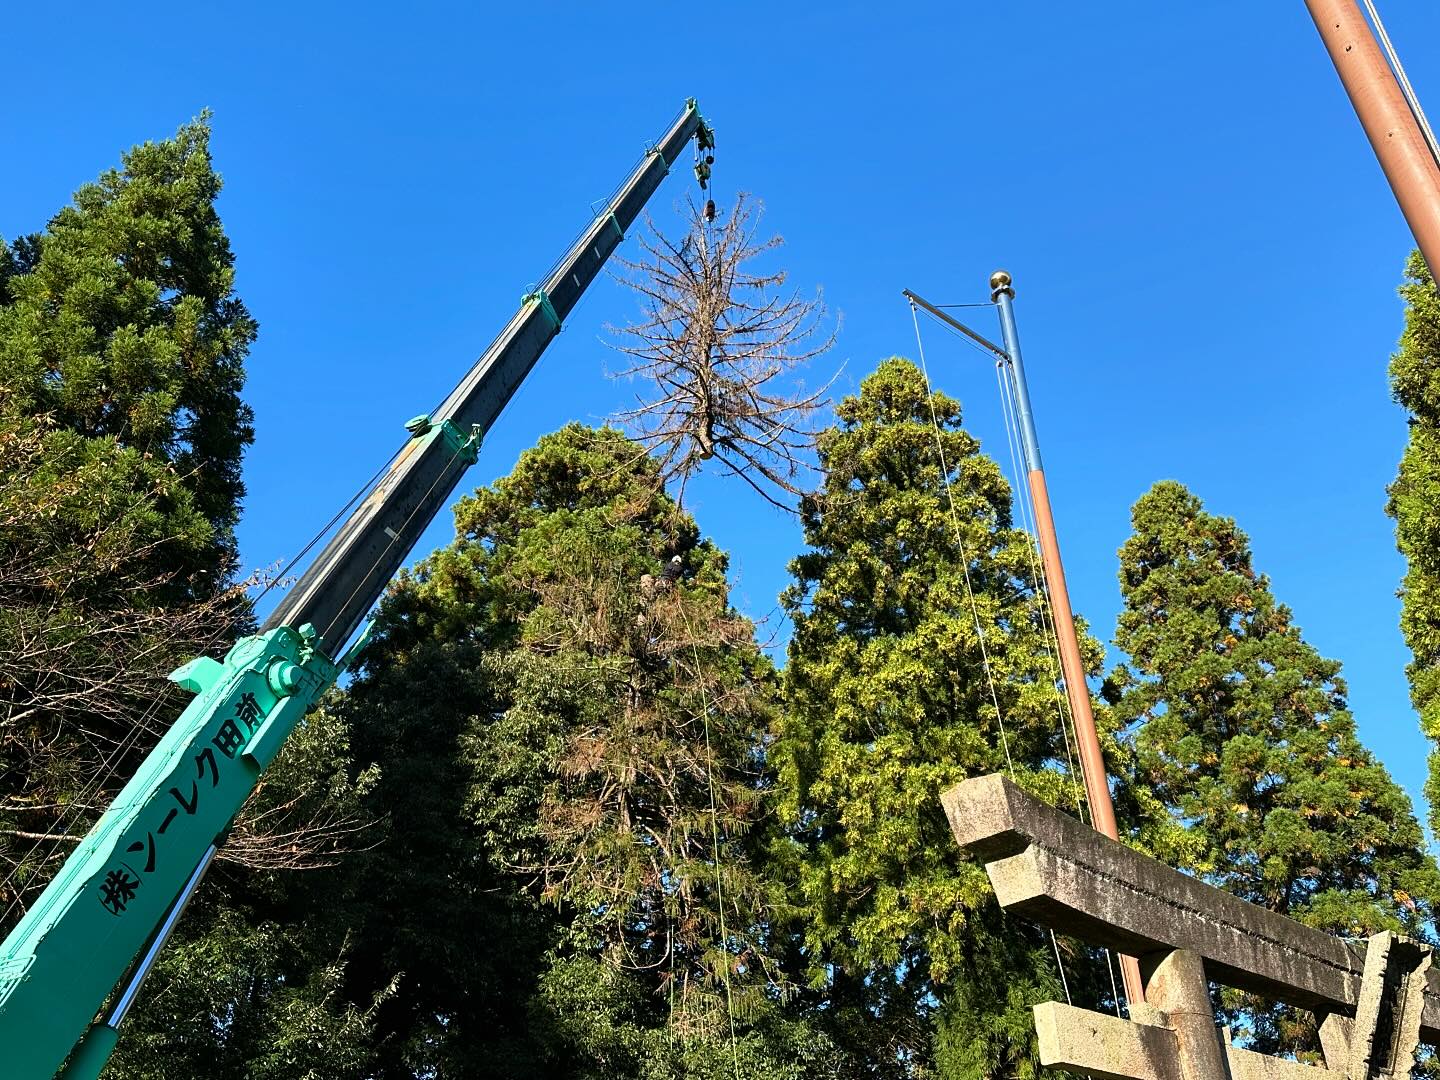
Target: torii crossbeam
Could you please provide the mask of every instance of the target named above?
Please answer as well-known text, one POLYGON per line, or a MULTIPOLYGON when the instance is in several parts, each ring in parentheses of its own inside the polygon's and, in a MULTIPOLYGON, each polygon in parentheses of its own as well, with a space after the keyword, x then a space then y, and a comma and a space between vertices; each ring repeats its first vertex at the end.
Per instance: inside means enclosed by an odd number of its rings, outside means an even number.
POLYGON ((1041 1063, 1091 1077, 1135 1080, 1319 1080, 1338 1075, 1351 1080, 1408 1079, 1418 1044, 1440 1045, 1440 973, 1431 969, 1431 948, 1387 931, 1359 947, 1233 896, 1102 836, 997 774, 967 780, 941 796, 954 836, 965 850, 983 861, 1002 908, 1043 926, 1142 958, 1146 1003, 1132 1007, 1130 1021, 1055 1002, 1034 1007, 1041 1063), (1235 1047, 1216 1025, 1209 993, 1210 981, 1253 992, 1316 1012, 1325 1066, 1307 1065, 1235 1047))

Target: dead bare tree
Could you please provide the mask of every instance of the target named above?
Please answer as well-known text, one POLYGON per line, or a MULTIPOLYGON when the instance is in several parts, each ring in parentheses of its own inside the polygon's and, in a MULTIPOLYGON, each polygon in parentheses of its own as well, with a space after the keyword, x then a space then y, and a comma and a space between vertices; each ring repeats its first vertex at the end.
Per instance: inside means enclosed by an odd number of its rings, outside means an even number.
POLYGON ((782 246, 782 238, 757 239, 761 205, 742 194, 722 221, 711 223, 692 200, 687 232, 678 243, 667 238, 650 221, 639 261, 622 260, 621 280, 641 296, 644 316, 640 322, 612 330, 614 347, 630 359, 630 366, 617 374, 643 383, 637 405, 617 417, 660 462, 663 479, 677 482, 681 497, 688 478, 714 458, 726 473, 738 476, 774 505, 793 512, 793 500, 807 491, 805 480, 815 472, 809 457, 832 378, 812 392, 795 381, 796 370, 825 353, 834 343, 839 324, 829 326, 824 302, 787 289, 785 271, 751 272, 748 263, 782 246))

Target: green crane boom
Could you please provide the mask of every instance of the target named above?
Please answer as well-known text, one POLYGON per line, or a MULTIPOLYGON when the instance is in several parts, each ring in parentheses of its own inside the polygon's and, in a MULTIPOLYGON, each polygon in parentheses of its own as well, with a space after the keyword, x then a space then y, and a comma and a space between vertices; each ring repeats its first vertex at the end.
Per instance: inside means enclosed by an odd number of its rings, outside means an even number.
POLYGON ((66 1078, 96 1078, 116 1043, 117 1030, 143 979, 231 823, 295 726, 344 669, 349 655, 343 651, 419 538, 477 458, 481 434, 492 424, 692 138, 703 157, 713 148, 713 136, 692 100, 615 195, 437 410, 407 423, 411 437, 383 476, 257 633, 237 641, 222 661, 200 656, 171 674, 172 681, 197 694, 0 948, 0 1059, 6 1080, 50 1080, 69 1061, 66 1078))

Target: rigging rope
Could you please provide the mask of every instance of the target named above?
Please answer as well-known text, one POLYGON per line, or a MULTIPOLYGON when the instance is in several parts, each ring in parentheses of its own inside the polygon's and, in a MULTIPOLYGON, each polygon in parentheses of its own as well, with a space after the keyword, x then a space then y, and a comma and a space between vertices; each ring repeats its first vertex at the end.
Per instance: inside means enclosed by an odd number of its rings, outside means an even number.
MULTIPOLYGON (((1041 603, 1041 623, 1045 632, 1046 652, 1051 671, 1051 683, 1057 699, 1057 721, 1064 739, 1072 783, 1075 787, 1076 808, 1081 820, 1085 819, 1082 798, 1076 779, 1077 775, 1084 777, 1071 755, 1073 715, 1067 728, 1068 702, 1061 691, 1057 656, 1059 647, 1048 584, 1042 567, 1036 562, 1032 538, 1034 534, 1034 511, 1028 497, 1028 487, 1019 483, 1017 448, 1019 444, 1018 422, 1007 384, 1000 370, 1003 360, 996 368, 1015 478, 1013 486, 1021 505, 1022 522, 1027 528, 1026 547, 1031 567, 1033 588, 1041 603)), ((980 641, 982 665, 1000 722, 1000 732, 1011 779, 1015 776, 996 690, 975 602, 944 454, 918 319, 918 308, 912 299, 910 304, 922 374, 930 400, 930 411, 956 542, 960 548, 967 592, 980 641)), ((1073 1004, 1057 937, 1052 928, 1049 933, 1067 1003, 1073 1004)), ((1105 952, 1116 1014, 1120 1015, 1120 997, 1111 950, 1105 952)), ((992 355, 961 335, 956 335, 988 357, 992 355)))
POLYGON ((911 309, 917 340, 917 348, 938 455, 942 482, 946 495, 955 541, 960 553, 960 561, 967 595, 974 623, 984 671, 995 710, 1005 758, 1011 778, 1016 776, 996 687, 989 661, 988 652, 970 577, 967 554, 955 505, 942 438, 934 405, 933 393, 919 328, 916 304, 912 302, 911 309))
POLYGON ((318 544, 353 506, 369 493, 398 457, 406 444, 402 444, 369 480, 365 482, 335 514, 278 573, 262 590, 252 602, 252 606, 257 606, 262 599, 285 578, 288 573, 318 544))
MULTIPOLYGON (((1020 503, 1022 522, 1027 532, 1026 548, 1034 587, 1040 599, 1041 621, 1046 634, 1046 650, 1056 704, 1057 717, 1065 743, 1077 814, 1082 822, 1086 821, 1088 806, 1082 785, 1084 781, 1083 761, 1072 755, 1072 737, 1078 747, 1078 734, 1067 694, 1062 689, 1058 659, 1059 641, 1048 580, 1042 561, 1036 559, 1032 537, 1038 534, 1035 511, 1028 484, 1020 484, 1020 449, 1022 438, 1019 426, 1019 416, 1011 382, 1003 377, 1001 361, 995 364, 1010 451, 1014 487, 1020 503)), ((1112 986, 1112 1001, 1116 1015, 1121 1016, 1121 1000, 1112 951, 1108 947, 1104 950, 1107 972, 1112 986)), ((1052 944, 1056 940, 1052 931, 1052 944)))
POLYGON ((1009 382, 1004 378, 1003 361, 997 361, 995 367, 1011 462, 1012 475, 1017 479, 1013 486, 1021 513, 1021 524, 1026 533, 1026 552, 1031 575, 1031 584, 1039 603, 1041 627, 1044 637, 1058 724, 1062 733, 1077 815, 1082 822, 1086 820, 1088 807, 1083 796, 1083 762, 1079 762, 1072 746, 1073 718, 1070 714, 1068 698, 1061 689, 1061 679, 1057 661, 1058 637, 1053 621, 1048 584, 1043 567, 1035 557, 1033 538, 1037 533, 1032 506, 1028 497, 1028 486, 1019 485, 1020 468, 1019 464, 1021 439, 1009 382))
POLYGON ((730 957, 723 888, 723 872, 720 860, 718 818, 713 772, 713 758, 709 720, 711 708, 698 650, 697 638, 684 603, 677 590, 677 604, 689 634, 696 675, 701 693, 702 715, 706 756, 705 760, 711 824, 712 852, 715 868, 717 905, 720 926, 721 950, 724 955, 723 978, 726 1000, 730 1043, 735 1080, 742 1080, 735 1024, 735 1014, 730 973, 730 957))
MULTIPOLYGON (((934 397, 918 321, 917 305, 912 300, 910 305, 917 342, 917 351, 925 384, 930 415, 955 541, 959 551, 964 580, 981 654, 982 666, 995 709, 1005 757, 1010 778, 1014 781, 1016 773, 1010 751, 997 689, 990 663, 968 567, 968 557, 961 532, 940 429, 934 405, 934 397)), ((1052 929, 1049 934, 1067 1004, 1074 1005, 1056 934, 1052 929)))

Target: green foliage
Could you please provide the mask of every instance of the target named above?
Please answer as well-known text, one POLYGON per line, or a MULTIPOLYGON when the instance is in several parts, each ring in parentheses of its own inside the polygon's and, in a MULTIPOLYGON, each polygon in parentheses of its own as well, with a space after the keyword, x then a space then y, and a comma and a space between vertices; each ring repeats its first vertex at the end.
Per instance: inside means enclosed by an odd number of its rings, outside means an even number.
POLYGON ((119 168, 82 187, 42 232, 0 247, 0 639, 0 864, 18 871, 0 890, 7 929, 53 868, 53 845, 34 836, 82 834, 182 706, 179 695, 163 681, 166 671, 200 652, 223 648, 249 615, 234 588, 233 525, 239 512, 241 452, 250 439, 249 410, 239 399, 245 354, 256 327, 234 293, 231 252, 213 205, 220 186, 208 155, 208 125, 203 118, 183 127, 173 139, 132 148, 119 168))
POLYGON ((354 951, 346 908, 315 873, 326 861, 306 851, 309 874, 294 874, 295 846, 313 843, 316 819, 330 823, 352 847, 362 847, 379 824, 366 825, 361 803, 376 782, 375 770, 355 768, 347 729, 336 712, 332 700, 310 714, 281 751, 233 837, 184 916, 126 1024, 105 1076, 109 1080, 185 1080, 200 1076, 222 1080, 339 1080, 368 1078, 375 1013, 394 994, 394 985, 383 986, 358 1005, 346 997, 354 951), (252 854, 251 846, 271 852, 272 868, 261 870, 233 860, 252 854), (276 829, 276 820, 310 826, 291 833, 276 829), (249 835, 256 820, 270 824, 271 835, 249 835))
POLYGON ((210 159, 208 117, 183 126, 173 139, 137 146, 124 155, 121 167, 82 187, 41 233, 8 246, 0 271, 0 417, 50 417, 61 431, 114 442, 180 478, 210 530, 209 549, 191 565, 230 568, 234 558, 233 530, 242 495, 240 456, 253 437, 250 409, 240 401, 244 358, 257 330, 234 291, 233 257, 214 206, 221 184, 210 159))
POLYGON ((772 1001, 748 1018, 732 1046, 723 1015, 707 1017, 701 1031, 666 1024, 664 1002, 647 993, 638 981, 623 976, 613 967, 591 957, 573 957, 557 961, 544 975, 534 1007, 534 1021, 545 1048, 545 1075, 573 1077, 577 1080, 733 1080, 737 1073, 748 1080, 802 1080, 863 1075, 811 1017, 795 1016, 772 1001))
MULTIPOLYGON (((1408 566, 1401 591, 1402 606, 1401 629, 1414 658, 1408 668, 1413 703, 1420 716, 1422 731, 1440 745, 1440 509, 1440 381, 1440 297, 1433 275, 1417 251, 1409 258, 1406 283, 1399 289, 1407 305, 1405 330, 1389 369, 1395 400, 1410 413, 1409 440, 1389 495, 1388 513, 1395 519, 1397 544, 1408 566)), ((1440 751, 1432 752, 1426 794, 1430 807, 1432 828, 1440 824, 1440 751)))
MULTIPOLYGON (((959 403, 927 388, 921 372, 906 359, 889 359, 837 408, 838 423, 818 441, 826 487, 801 507, 808 551, 791 563, 796 581, 782 599, 795 624, 785 676, 787 712, 771 754, 778 768, 780 805, 796 845, 788 853, 810 981, 840 1003, 858 1005, 899 1025, 883 1038, 893 1059, 920 1062, 930 1053, 927 1025, 907 1031, 937 995, 942 1004, 942 1055, 947 1076, 991 1076, 987 1062, 1010 1062, 1016 1076, 1034 1075, 1028 1005, 1057 993, 1047 940, 1017 922, 1000 923, 984 870, 959 856, 941 810, 939 792, 969 776, 1008 770, 1020 784, 1057 804, 1074 798, 1074 781, 1056 764, 1066 759, 1040 599, 1029 586, 1030 539, 1012 525, 1010 491, 998 466, 962 427, 959 403)), ((1097 669, 1101 650, 1085 636, 1086 663, 1097 669)))
POLYGON ((355 730, 356 759, 380 766, 369 806, 383 823, 381 843, 339 870, 356 934, 348 991, 359 1008, 396 979, 396 992, 375 1011, 377 1076, 466 1076, 483 1059, 490 1074, 595 1077, 732 1075, 727 1003, 734 1000, 739 1051, 747 1076, 828 1076, 835 1047, 781 1004, 783 981, 764 945, 771 888, 761 872, 757 827, 764 801, 763 736, 772 722, 773 672, 754 643, 752 627, 728 606, 724 558, 664 492, 655 461, 617 432, 572 426, 541 440, 505 479, 459 502, 456 540, 394 586, 342 710, 355 730))
MULTIPOLYGON (((1131 658, 1114 672, 1105 688, 1120 721, 1134 726, 1135 762, 1131 786, 1146 806, 1146 842, 1154 854, 1250 901, 1332 932, 1357 937, 1388 928, 1422 936, 1433 918, 1440 880, 1407 797, 1358 739, 1337 662, 1320 658, 1253 566, 1248 539, 1233 520, 1206 514, 1199 499, 1177 482, 1164 481, 1152 488, 1133 508, 1134 533, 1120 550, 1123 599, 1115 643, 1131 658)), ((1260 1046, 1305 1050, 1315 1039, 1309 1014, 1263 1009, 1254 1018, 1260 1046)))
MULTIPOLYGON (((209 128, 203 117, 166 141, 139 146, 53 218, 45 231, 0 247, 0 802, 1 930, 10 927, 182 708, 186 697, 164 679, 170 669, 200 653, 220 654, 249 623, 249 608, 233 578, 242 450, 251 440, 249 409, 240 401, 244 358, 256 326, 233 291, 233 259, 213 203, 221 188, 208 152, 209 128)), ((360 800, 376 777, 348 760, 348 733, 323 709, 303 724, 233 828, 226 847, 129 1020, 108 1077, 360 1077, 375 994, 358 1007, 344 999, 348 945, 311 913, 330 909, 287 870, 333 863, 339 851, 362 842, 366 822, 360 800)))

